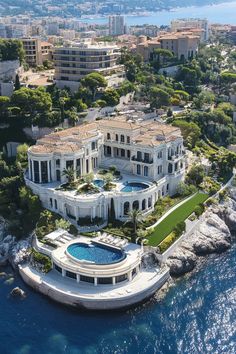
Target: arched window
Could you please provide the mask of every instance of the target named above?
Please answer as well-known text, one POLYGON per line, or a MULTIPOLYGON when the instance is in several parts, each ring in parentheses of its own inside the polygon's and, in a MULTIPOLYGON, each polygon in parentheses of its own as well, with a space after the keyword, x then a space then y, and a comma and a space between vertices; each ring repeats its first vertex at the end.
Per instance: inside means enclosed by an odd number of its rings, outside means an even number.
POLYGON ((121 134, 120 139, 123 144, 125 140, 124 138, 124 135, 122 135, 121 134))
POLYGON ((149 209, 152 205, 152 197, 149 197, 148 200, 148 207, 149 209))
POLYGON ((124 215, 128 215, 130 207, 130 203, 129 202, 125 202, 124 205, 124 215))
POLYGON ((119 139, 118 134, 116 134, 116 141, 120 140, 119 139))
POLYGON ((146 208, 146 199, 143 199, 142 204, 142 210, 145 210, 146 208))
POLYGON ((137 174, 140 175, 141 173, 141 166, 139 165, 137 165, 137 174))
POLYGON ((110 140, 111 138, 111 137, 110 133, 107 133, 107 140, 110 140))
POLYGON ((137 200, 133 202, 133 209, 139 210, 137 209, 139 209, 139 201, 137 200))
POLYGON ((146 166, 144 166, 144 176, 146 176, 147 178, 148 174, 148 167, 146 166))

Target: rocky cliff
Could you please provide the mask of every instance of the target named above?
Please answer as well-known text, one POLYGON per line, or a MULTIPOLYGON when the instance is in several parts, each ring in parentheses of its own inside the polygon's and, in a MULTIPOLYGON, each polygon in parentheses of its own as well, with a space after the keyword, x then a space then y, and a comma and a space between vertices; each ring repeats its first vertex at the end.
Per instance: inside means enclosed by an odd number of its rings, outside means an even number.
POLYGON ((201 258, 200 257, 213 253, 220 253, 230 248, 233 236, 232 235, 236 230, 236 189, 234 188, 229 191, 229 197, 223 202, 215 206, 210 207, 203 215, 198 227, 188 238, 184 240, 174 253, 168 258, 167 263, 170 268, 170 274, 176 276, 192 271, 201 258))

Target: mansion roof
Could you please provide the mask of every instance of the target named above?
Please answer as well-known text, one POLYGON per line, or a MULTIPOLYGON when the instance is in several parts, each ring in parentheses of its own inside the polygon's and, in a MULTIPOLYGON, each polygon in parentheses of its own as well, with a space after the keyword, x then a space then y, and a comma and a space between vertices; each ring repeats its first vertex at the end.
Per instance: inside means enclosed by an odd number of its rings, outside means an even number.
POLYGON ((100 120, 92 123, 88 123, 64 130, 52 133, 38 140, 36 145, 30 147, 29 151, 34 154, 42 154, 59 153, 57 154, 73 153, 82 149, 88 141, 98 136, 108 132, 113 133, 119 132, 130 136, 131 145, 140 145, 144 147, 153 147, 176 140, 177 138, 181 138, 181 133, 179 128, 154 121, 128 121, 123 117, 117 117, 110 120, 100 120))

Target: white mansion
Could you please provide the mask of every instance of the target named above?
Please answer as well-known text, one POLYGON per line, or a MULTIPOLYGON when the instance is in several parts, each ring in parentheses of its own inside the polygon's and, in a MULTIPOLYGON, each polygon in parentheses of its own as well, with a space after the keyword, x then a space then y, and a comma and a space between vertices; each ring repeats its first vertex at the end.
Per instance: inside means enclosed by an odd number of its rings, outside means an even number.
POLYGON ((178 128, 167 125, 154 121, 140 121, 127 120, 123 117, 117 117, 110 120, 101 120, 50 134, 37 141, 36 145, 29 148, 28 152, 29 166, 25 181, 35 194, 39 195, 43 206, 60 214, 80 227, 80 220, 88 218, 92 221, 99 218, 102 223, 107 222, 110 208, 113 202, 116 219, 125 219, 132 208, 137 208, 146 213, 150 212, 158 198, 167 194, 171 195, 175 194, 177 185, 184 178, 185 168, 185 157, 183 147, 183 139, 178 128), (72 166, 78 178, 92 172, 96 175, 94 183, 98 188, 94 193, 79 193, 75 190, 65 190, 59 186, 68 180, 62 171, 72 166), (114 182, 114 188, 110 191, 104 191, 101 176, 99 178, 99 168, 107 169, 111 166, 116 166, 122 175, 114 182))

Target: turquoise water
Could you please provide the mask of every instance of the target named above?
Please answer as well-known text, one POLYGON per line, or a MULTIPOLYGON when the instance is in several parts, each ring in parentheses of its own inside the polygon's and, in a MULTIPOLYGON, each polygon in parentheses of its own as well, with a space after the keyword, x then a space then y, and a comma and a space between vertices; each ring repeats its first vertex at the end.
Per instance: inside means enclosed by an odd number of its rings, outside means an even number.
POLYGON ((75 258, 79 260, 85 261, 98 264, 108 264, 115 263, 124 259, 124 255, 122 251, 113 248, 95 244, 76 243, 71 245, 67 248, 68 253, 75 258))
POLYGON ((104 181, 102 180, 97 179, 93 181, 93 184, 98 187, 102 188, 104 185, 104 181))
POLYGON ((13 284, 9 285, 4 284, 4 279, 0 278, 0 312, 1 316, 0 327, 1 338, 0 343, 0 354, 7 354, 92 354, 96 353, 107 354, 121 354, 125 353, 144 354, 232 354, 236 352, 236 246, 225 254, 209 258, 199 271, 197 271, 189 277, 181 278, 169 291, 164 300, 159 302, 154 299, 129 311, 101 313, 75 311, 56 304, 25 286, 20 279, 16 278, 13 284), (23 300, 9 298, 9 291, 15 286, 21 286, 27 293, 27 297, 23 300))
POLYGON ((121 192, 134 192, 143 190, 148 188, 148 185, 147 185, 143 183, 129 182, 131 183, 127 183, 121 190, 121 192))
MULTIPOLYGON (((166 25, 170 24, 171 20, 178 18, 195 17, 203 18, 207 18, 211 23, 219 23, 226 24, 224 23, 236 24, 236 15, 235 17, 236 9, 236 1, 235 1, 218 4, 195 7, 194 6, 174 9, 173 11, 163 11, 151 14, 147 16, 126 16, 126 22, 128 26, 135 25, 141 25, 145 24, 156 25, 166 25)), ((104 17, 102 18, 90 19, 82 20, 85 22, 93 23, 104 24, 108 23, 108 18, 104 17)), ((181 1, 180 4, 181 7, 181 1)))

